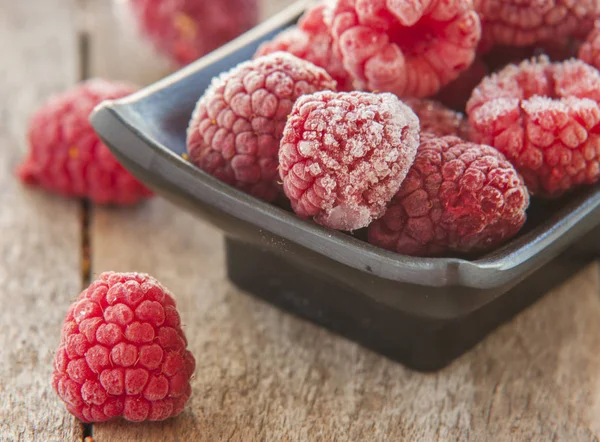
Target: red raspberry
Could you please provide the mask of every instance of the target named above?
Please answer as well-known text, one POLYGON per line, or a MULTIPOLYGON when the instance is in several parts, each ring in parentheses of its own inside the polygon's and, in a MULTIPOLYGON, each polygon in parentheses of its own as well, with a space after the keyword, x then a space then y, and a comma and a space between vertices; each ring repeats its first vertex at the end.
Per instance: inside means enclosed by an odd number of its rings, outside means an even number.
POLYGON ((443 86, 453 80, 472 63, 481 32, 479 19, 469 0, 337 0, 332 3, 329 16, 332 35, 347 71, 354 76, 358 87, 374 91, 389 91, 401 96, 425 97, 433 95, 443 86))
POLYGON ((263 43, 259 48, 255 56, 262 56, 279 51, 285 51, 325 69, 337 83, 337 89, 341 91, 348 91, 353 89, 352 78, 346 71, 341 61, 333 49, 333 42, 323 18, 325 4, 318 4, 307 10, 298 22, 298 26, 290 28, 277 35, 273 40, 263 43))
POLYGON ((190 63, 205 54, 217 48, 253 27, 258 22, 258 0, 129 0, 142 31, 150 38, 158 49, 179 64, 184 65, 190 63))
POLYGON ((450 136, 439 138, 425 134, 417 153, 416 159, 399 191, 394 197, 384 216, 369 226, 368 237, 370 243, 403 254, 417 256, 441 256, 457 253, 485 252, 491 250, 516 234, 524 224, 529 200, 528 192, 517 172, 501 153, 492 147, 464 141, 456 137, 450 136))
POLYGON ((459 113, 447 108, 439 102, 433 100, 425 99, 410 98, 403 101, 412 109, 418 117, 420 122, 420 129, 421 133, 430 133, 438 137, 449 135, 457 136, 464 138, 467 132, 466 127, 466 121, 463 114, 459 113))
POLYGON ((330 228, 350 231, 365 227, 384 213, 386 205, 398 189, 414 159, 419 140, 419 125, 417 116, 391 93, 375 94, 359 92, 343 93, 322 92, 299 98, 286 125, 279 154, 281 176, 286 194, 290 200, 294 211, 302 217, 313 217, 316 222, 330 228))
POLYGON ((527 46, 542 42, 553 41, 560 41, 572 36, 584 36, 592 28, 594 19, 600 12, 600 2, 596 0, 474 0, 475 9, 479 12, 482 24, 482 48, 489 48, 495 44, 514 46, 527 46))
POLYGON ((187 341, 181 327, 179 315, 172 295, 153 278, 145 274, 106 272, 90 285, 69 308, 62 328, 61 341, 54 360, 53 387, 73 415, 85 422, 100 422, 121 416, 130 421, 161 420, 177 415, 182 411, 191 394, 190 378, 195 370, 195 358, 186 349, 187 341))
POLYGON ((494 146, 502 152, 524 177, 530 192, 554 197, 577 186, 596 182, 600 177, 600 73, 592 67, 580 61, 574 60, 551 64, 546 57, 542 57, 516 65, 510 65, 501 71, 486 78, 475 90, 467 105, 467 111, 472 130, 472 138, 476 141, 494 146))
POLYGON ((473 90, 489 72, 488 66, 482 59, 478 57, 474 61, 469 68, 461 73, 459 77, 441 89, 435 98, 443 104, 453 109, 464 111, 465 106, 473 90))
POLYGON ((30 122, 28 134, 30 151, 27 158, 17 171, 19 178, 26 183, 39 186, 49 191, 72 197, 86 197, 95 203, 104 204, 132 204, 150 196, 150 191, 140 183, 121 166, 96 134, 88 121, 88 116, 97 104, 105 100, 116 99, 133 93, 136 89, 129 84, 110 82, 98 78, 81 83, 68 91, 51 99, 37 111, 30 122))
POLYGON ((287 53, 279 52, 243 63, 216 79, 198 102, 189 126, 187 136, 187 147, 191 160, 199 167, 223 181, 266 201, 273 201, 281 190, 277 182, 278 150, 285 123, 294 103, 299 96, 325 89, 335 89, 335 83, 326 71, 287 53))
POLYGON ((581 46, 579 50, 578 57, 583 61, 593 66, 598 69, 600 69, 600 20, 591 32, 590 32, 585 41, 581 46))

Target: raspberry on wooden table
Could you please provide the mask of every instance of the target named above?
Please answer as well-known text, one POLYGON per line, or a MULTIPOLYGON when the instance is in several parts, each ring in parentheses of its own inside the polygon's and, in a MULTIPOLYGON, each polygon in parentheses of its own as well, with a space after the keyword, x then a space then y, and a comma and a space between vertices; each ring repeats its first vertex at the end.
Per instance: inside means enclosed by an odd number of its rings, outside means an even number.
POLYGON ((431 135, 423 135, 415 161, 401 187, 390 204, 384 216, 369 226, 368 237, 370 243, 402 254, 417 256, 442 256, 459 253, 487 252, 515 235, 524 224, 529 200, 528 192, 517 172, 501 153, 492 147, 473 143, 451 136, 439 138, 431 135))
POLYGON ((397 0, 393 1, 377 0, 337 0, 330 2, 326 17, 330 26, 336 47, 347 71, 354 76, 357 87, 366 90, 392 92, 401 97, 406 96, 424 97, 434 95, 439 89, 453 80, 472 63, 481 33, 479 18, 469 0, 397 0))
POLYGON ((129 0, 135 15, 144 34, 148 36, 159 50, 179 64, 184 65, 196 60, 205 54, 221 46, 254 26, 258 21, 259 4, 256 0, 129 0))
POLYGON ((497 74, 486 77, 474 91, 467 105, 467 111, 471 128, 471 137, 475 141, 493 146, 502 152, 523 176, 531 193, 554 198, 579 185, 595 183, 600 177, 600 71, 579 60, 551 63, 545 56, 523 62, 519 65, 509 65, 497 74))
POLYGON ((426 99, 410 98, 403 101, 412 109, 418 117, 420 122, 420 129, 421 133, 430 133, 437 136, 453 135, 463 138, 467 135, 467 121, 461 113, 452 110, 437 101, 426 99))
POLYGON ((413 111, 390 93, 378 94, 358 92, 345 93, 321 92, 301 97, 296 103, 285 127, 279 155, 281 176, 286 194, 290 200, 294 211, 301 217, 311 217, 318 223, 331 228, 350 231, 366 227, 371 221, 380 217, 385 211, 386 205, 397 191, 414 159, 419 140, 419 121, 413 111))
POLYGON ((525 46, 546 42, 560 42, 565 40, 569 37, 585 37, 586 33, 592 28, 594 20, 600 13, 600 0, 474 0, 475 9, 479 12, 482 24, 482 48, 489 48, 494 45, 525 46))
POLYGON ((191 394, 190 380, 195 368, 195 358, 186 349, 187 341, 181 327, 180 319, 173 296, 153 278, 145 274, 106 272, 90 285, 69 308, 62 329, 61 342, 54 360, 53 387, 73 415, 85 422, 100 422, 121 416, 130 421, 163 420, 181 413, 191 394))
POLYGON ((88 120, 89 115, 96 105, 105 100, 121 98, 135 92, 136 88, 125 83, 111 82, 100 79, 92 79, 82 83, 67 91, 50 99, 34 115, 29 123, 28 137, 30 151, 25 161, 17 170, 18 177, 27 184, 38 186, 52 192, 71 197, 85 197, 97 204, 132 204, 151 196, 151 192, 122 167, 98 137, 88 120))
POLYGON ((187 148, 191 161, 210 174, 223 181, 266 201, 273 201, 281 191, 278 182, 278 150, 285 123, 294 103, 300 96, 322 90, 335 89, 335 82, 325 70, 285 52, 277 52, 239 65, 215 79, 196 106, 187 131, 187 148))
POLYGON ((280 51, 285 51, 325 69, 337 83, 337 91, 348 91, 353 89, 352 78, 346 71, 341 61, 333 48, 333 41, 323 17, 325 6, 322 2, 308 9, 300 19, 297 26, 287 29, 276 36, 273 40, 263 43, 259 48, 255 56, 261 56, 280 51))

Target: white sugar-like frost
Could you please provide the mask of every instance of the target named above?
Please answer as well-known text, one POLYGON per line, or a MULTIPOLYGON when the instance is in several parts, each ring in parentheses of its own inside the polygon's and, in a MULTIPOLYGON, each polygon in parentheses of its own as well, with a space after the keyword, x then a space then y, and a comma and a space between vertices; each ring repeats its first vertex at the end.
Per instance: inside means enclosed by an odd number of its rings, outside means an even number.
POLYGON ((323 139, 324 143, 327 147, 331 147, 335 148, 339 147, 339 143, 331 133, 326 133, 323 139))
POLYGON ((303 156, 308 157, 312 156, 314 152, 316 147, 314 142, 310 141, 302 141, 298 143, 298 150, 303 156))
POLYGON ((400 152, 398 148, 393 148, 391 151, 386 154, 385 159, 388 162, 393 162, 397 161, 400 156, 400 152))
POLYGON ((310 174, 314 176, 319 176, 317 175, 321 174, 322 170, 318 163, 315 162, 315 163, 310 164, 307 168, 310 174))
POLYGON ((358 158, 363 157, 367 152, 369 147, 366 143, 359 139, 353 138, 346 141, 346 147, 349 151, 351 156, 358 158))

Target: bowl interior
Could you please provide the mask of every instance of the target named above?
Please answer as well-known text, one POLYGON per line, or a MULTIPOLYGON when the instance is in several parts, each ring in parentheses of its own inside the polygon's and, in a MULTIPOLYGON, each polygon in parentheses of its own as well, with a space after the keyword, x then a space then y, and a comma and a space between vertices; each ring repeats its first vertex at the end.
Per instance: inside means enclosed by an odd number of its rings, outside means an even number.
MULTIPOLYGON (((144 145, 158 153, 187 173, 191 174, 189 164, 182 157, 186 150, 185 142, 187 125, 196 102, 210 84, 214 77, 251 58, 260 44, 295 23, 303 8, 300 4, 275 17, 236 40, 184 69, 127 98, 103 105, 92 118, 92 122, 116 154, 120 149, 119 142, 110 142, 110 134, 98 124, 103 112, 113 112, 119 115, 120 122, 143 141, 144 145)), ((354 236, 331 231, 326 235, 333 243, 344 243, 345 251, 354 248, 357 253, 367 254, 372 261, 380 261, 373 267, 382 268, 383 264, 394 267, 407 266, 424 270, 443 267, 455 271, 462 268, 480 271, 490 269, 500 272, 521 266, 534 258, 537 262, 524 266, 523 273, 549 260, 597 225, 599 220, 600 186, 592 186, 554 201, 532 200, 526 225, 517 237, 493 252, 479 256, 436 258, 419 258, 407 257, 374 247, 364 242, 364 232, 356 232, 354 236)), ((326 229, 287 213, 283 207, 273 207, 266 211, 294 226, 301 226, 303 230, 322 236, 326 229)), ((201 171, 194 171, 194 179, 211 188, 218 186, 213 179, 201 171)), ((249 197, 230 187, 226 194, 239 201, 247 201, 249 197)), ((266 203, 256 200, 253 204, 265 211, 266 203)))

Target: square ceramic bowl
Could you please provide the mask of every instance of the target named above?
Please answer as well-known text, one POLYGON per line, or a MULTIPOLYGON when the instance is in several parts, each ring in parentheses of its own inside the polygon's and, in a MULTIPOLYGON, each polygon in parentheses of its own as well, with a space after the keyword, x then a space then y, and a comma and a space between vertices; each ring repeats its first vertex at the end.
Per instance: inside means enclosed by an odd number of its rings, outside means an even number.
POLYGON ((593 187, 550 204, 533 201, 527 226, 518 237, 494 252, 474 259, 408 257, 374 247, 356 237, 328 229, 299 218, 289 211, 256 199, 221 182, 184 160, 186 128, 195 103, 215 76, 252 57, 259 44, 295 22, 305 7, 306 2, 300 2, 231 43, 182 70, 127 98, 102 104, 91 117, 93 126, 118 159, 139 179, 158 193, 212 223, 224 232, 226 240, 228 275, 231 281, 246 291, 418 370, 433 370, 441 368, 479 341, 490 331, 578 270, 593 258, 600 233, 600 187, 593 187))

